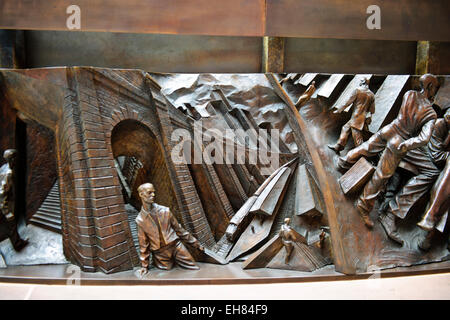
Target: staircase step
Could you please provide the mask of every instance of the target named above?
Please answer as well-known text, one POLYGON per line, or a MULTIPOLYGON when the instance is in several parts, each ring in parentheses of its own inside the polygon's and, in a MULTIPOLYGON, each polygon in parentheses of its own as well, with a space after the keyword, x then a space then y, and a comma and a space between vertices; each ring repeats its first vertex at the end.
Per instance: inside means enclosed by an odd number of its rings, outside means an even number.
POLYGON ((55 215, 55 217, 61 217, 61 213, 60 209, 53 208, 47 207, 40 207, 36 213, 44 212, 50 214, 55 215))
POLYGON ((56 224, 55 224, 35 218, 34 217, 30 219, 30 223, 39 227, 41 227, 54 232, 61 233, 61 226, 56 224))
POLYGON ((37 211, 31 218, 29 222, 40 227, 56 232, 61 233, 61 207, 58 182, 57 180, 48 194, 46 198, 37 211))
POLYGON ((48 217, 48 218, 56 220, 60 225, 61 221, 61 217, 60 215, 56 215, 52 213, 44 212, 46 211, 38 210, 40 211, 36 212, 34 216, 39 216, 48 217))
POLYGON ((60 210, 60 206, 61 208, 60 204, 58 204, 45 202, 40 206, 42 207, 46 207, 54 209, 60 210))
POLYGON ((37 213, 38 214, 33 215, 32 219, 33 218, 41 220, 44 220, 52 223, 56 225, 60 225, 61 223, 61 219, 55 218, 50 216, 37 213))
POLYGON ((393 120, 397 114, 401 104, 403 96, 403 92, 406 91, 409 78, 409 75, 388 75, 381 86, 375 94, 375 98, 376 108, 375 113, 372 117, 372 121, 368 128, 370 132, 374 133, 381 129, 385 125, 393 120))
POLYGON ((58 198, 54 199, 54 198, 47 197, 43 203, 46 204, 50 204, 59 206, 60 204, 60 199, 58 198))

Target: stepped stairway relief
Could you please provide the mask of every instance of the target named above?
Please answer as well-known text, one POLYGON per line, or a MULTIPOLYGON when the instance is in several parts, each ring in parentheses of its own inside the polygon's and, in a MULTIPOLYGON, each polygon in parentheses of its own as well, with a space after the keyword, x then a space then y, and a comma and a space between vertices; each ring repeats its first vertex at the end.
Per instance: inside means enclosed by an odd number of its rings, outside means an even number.
POLYGON ((137 226, 135 219, 139 213, 139 211, 129 204, 126 204, 125 207, 130 228, 131 234, 133 239, 133 243, 137 251, 138 253, 139 251, 139 244, 137 226))
POLYGON ((320 226, 322 226, 322 212, 316 209, 322 207, 322 196, 320 190, 310 187, 317 184, 304 166, 300 165, 296 159, 282 166, 271 175, 264 182, 239 210, 231 220, 227 232, 217 243, 213 250, 220 256, 229 262, 246 255, 263 244, 269 239, 276 237, 285 218, 293 219, 293 226, 305 239, 307 245, 317 242, 316 235, 320 233, 320 226), (298 194, 302 194, 302 204, 297 203, 298 194))
MULTIPOLYGON (((297 172, 297 162, 292 166, 282 179, 274 179, 282 168, 287 169, 288 164, 296 155, 289 152, 287 147, 282 142, 278 151, 281 157, 280 169, 276 170, 269 178, 254 174, 255 169, 260 174, 260 169, 258 165, 253 166, 253 175, 249 174, 248 165, 241 169, 234 165, 234 170, 242 185, 252 185, 253 187, 248 189, 246 199, 236 210, 235 216, 231 218, 230 225, 236 220, 240 228, 235 234, 239 236, 235 239, 224 234, 212 249, 217 254, 228 261, 234 260, 265 241, 269 235, 277 233, 285 216, 290 216, 294 210, 294 199, 291 197, 305 191, 305 186, 316 185, 310 175, 304 177, 298 187, 293 186, 292 193, 289 197, 292 201, 288 201, 292 210, 286 213, 287 207, 283 205, 283 197, 293 172, 297 172), (267 215, 269 218, 263 226, 258 218, 267 215), (292 157, 287 157, 288 153, 292 157)), ((270 123, 264 123, 258 127, 246 113, 237 108, 232 108, 229 102, 220 90, 216 90, 216 100, 208 104, 209 109, 204 107, 198 114, 197 118, 204 117, 210 118, 215 117, 220 121, 224 128, 239 129, 247 130, 252 129, 256 130, 260 128, 271 129, 270 123)), ((343 75, 331 77, 331 84, 326 85, 327 76, 320 75, 321 89, 319 93, 324 97, 335 96, 337 86, 343 87, 342 79, 349 80, 343 75)), ((308 202, 306 211, 321 207, 319 190, 309 187, 303 199, 308 202)), ((308 84, 316 78, 318 74, 309 74, 299 78, 308 84)), ((298 203, 296 203, 297 210, 301 211, 298 203)), ((302 215, 303 211, 296 214, 302 215)), ((228 169, 233 169, 229 165, 228 169)), ((224 181, 220 181, 223 186, 224 181)))
MULTIPOLYGON (((224 195, 227 203, 230 203, 235 208, 229 218, 233 220, 234 212, 245 206, 249 199, 266 179, 261 173, 261 164, 252 164, 248 163, 250 146, 247 141, 238 136, 238 143, 246 148, 245 155, 246 163, 227 164, 225 161, 225 154, 218 155, 224 159, 224 164, 214 164, 208 168, 214 171, 214 180, 224 195)), ((259 126, 251 119, 247 113, 237 108, 233 108, 230 103, 220 89, 216 89, 214 93, 214 99, 207 103, 197 106, 188 105, 181 111, 188 115, 192 114, 195 121, 203 120, 207 123, 207 127, 218 128, 222 130, 230 129, 235 130, 253 130, 264 129, 268 130, 273 129, 269 123, 264 123, 259 126)), ((224 234, 217 240, 219 240, 212 249, 213 252, 224 258, 229 254, 235 242, 230 241, 224 234)), ((282 140, 280 141, 279 148, 274 151, 280 155, 280 166, 284 165, 290 160, 295 157, 289 150, 282 140)), ((235 152, 233 160, 237 160, 235 152)), ((268 144, 265 148, 271 148, 268 144)))
POLYGON ((51 189, 49 193, 44 201, 34 215, 30 218, 29 222, 34 225, 47 229, 54 232, 61 233, 62 228, 61 225, 61 209, 59 189, 59 184, 57 180, 51 189))

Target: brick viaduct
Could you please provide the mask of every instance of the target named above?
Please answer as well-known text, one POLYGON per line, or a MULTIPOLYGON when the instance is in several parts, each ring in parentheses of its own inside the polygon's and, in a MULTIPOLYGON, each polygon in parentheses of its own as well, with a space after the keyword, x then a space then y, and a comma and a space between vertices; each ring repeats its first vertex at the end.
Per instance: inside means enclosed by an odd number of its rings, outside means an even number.
MULTIPOLYGON (((207 247, 214 247, 215 240, 187 165, 173 163, 169 154, 175 144, 170 139, 172 131, 177 128, 192 130, 186 116, 172 105, 161 95, 159 86, 146 73, 136 70, 122 71, 82 67, 58 68, 42 73, 39 69, 23 71, 6 71, 3 75, 7 96, 14 108, 27 117, 47 126, 55 132, 59 181, 61 198, 63 244, 65 256, 73 263, 80 266, 83 271, 111 273, 131 269, 138 264, 138 256, 133 244, 118 176, 113 157, 126 154, 127 150, 113 150, 112 135, 114 128, 125 121, 133 122, 146 129, 148 138, 155 140, 156 152, 161 154, 163 171, 159 178, 160 190, 171 198, 176 208, 176 216, 184 226, 207 247), (52 100, 50 96, 45 99, 39 98, 46 92, 51 92, 51 96, 60 96, 52 100)), ((146 145, 147 141, 128 141, 137 150, 146 145)))

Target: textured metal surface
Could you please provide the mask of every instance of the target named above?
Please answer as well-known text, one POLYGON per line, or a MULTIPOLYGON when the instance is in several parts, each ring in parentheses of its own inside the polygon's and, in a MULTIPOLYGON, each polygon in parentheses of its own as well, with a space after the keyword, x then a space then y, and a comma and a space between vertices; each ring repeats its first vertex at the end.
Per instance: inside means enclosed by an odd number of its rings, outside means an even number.
POLYGON ((450 40, 450 26, 448 18, 450 11, 450 3, 446 0, 425 1, 421 0, 399 0, 395 1, 383 0, 376 1, 370 0, 287 0, 267 0, 266 33, 270 36, 322 38, 408 40, 427 40, 446 41, 450 40), (381 22, 380 29, 369 29, 366 23, 371 14, 366 13, 370 5, 377 5, 380 9, 381 22))
POLYGON ((333 73, 365 73, 388 74, 413 74, 415 69, 416 46, 416 42, 406 41, 359 40, 341 39, 314 39, 286 38, 285 46, 284 71, 302 73, 310 72, 333 73))
POLYGON ((80 30, 91 31, 137 32, 144 33, 231 35, 262 36, 264 26, 265 0, 230 0, 226 1, 216 0, 198 0, 194 1, 176 0, 130 0, 126 1, 118 0, 79 0, 73 3, 63 0, 53 1, 27 0, 3 0, 0 4, 0 28, 15 29, 67 30, 66 20, 71 16, 65 12, 71 4, 76 4, 80 10, 80 30))
POLYGON ((118 33, 46 31, 26 31, 27 67, 34 68, 52 66, 90 66, 114 68, 132 68, 155 72, 261 72, 261 60, 262 42, 260 38, 250 37, 191 36, 118 33))
POLYGON ((0 243, 0 251, 5 261, 7 266, 28 265, 51 264, 64 264, 68 263, 63 254, 62 237, 60 234, 43 229, 33 225, 26 226, 20 226, 18 231, 22 238, 29 240, 29 244, 19 252, 16 252, 12 246, 8 238, 0 243))

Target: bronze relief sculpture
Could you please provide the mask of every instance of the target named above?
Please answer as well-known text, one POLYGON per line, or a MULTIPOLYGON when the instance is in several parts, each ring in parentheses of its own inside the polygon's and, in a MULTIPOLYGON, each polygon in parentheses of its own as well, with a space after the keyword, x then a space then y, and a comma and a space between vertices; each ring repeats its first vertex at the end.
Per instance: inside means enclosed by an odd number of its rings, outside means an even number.
MULTIPOLYGON (((401 85, 391 80, 390 76, 368 75, 293 74, 286 76, 274 74, 231 75, 223 74, 160 74, 141 71, 70 67, 60 70, 1 71, 3 99, 30 120, 40 123, 54 132, 58 180, 48 192, 47 198, 35 201, 59 206, 59 225, 66 257, 87 272, 125 272, 139 267, 138 275, 145 276, 152 264, 158 269, 171 270, 176 265, 189 269, 198 269, 197 262, 204 262, 201 268, 210 269, 213 262, 218 268, 279 269, 312 272, 326 267, 347 274, 365 272, 372 266, 382 269, 448 260, 446 224, 448 213, 448 108, 432 100, 449 78, 431 75, 402 77, 401 85), (239 133, 229 146, 243 154, 227 154, 228 149, 212 149, 211 129, 221 132, 233 131, 239 133), (386 114, 395 114, 379 121, 381 129, 368 138, 370 121, 386 114), (253 143, 261 138, 250 134, 264 130, 268 132, 265 143, 253 143), (350 108, 354 108, 349 120, 336 114, 350 108), (185 161, 175 162, 174 152, 187 145, 191 147, 176 154, 185 161), (263 162, 259 157, 263 153, 280 162, 263 162), (202 160, 195 163, 195 154, 200 151, 202 160), (421 83, 421 90, 415 90, 415 83, 421 83), (344 186, 342 177, 350 172, 344 186), (252 161, 252 152, 257 152, 256 161, 252 161), (349 148, 348 152, 339 158, 339 153, 349 148), (382 223, 373 223, 378 215, 382 223), (337 171, 336 160, 342 169, 337 171)), ((224 144, 233 136, 227 134, 224 144)))

